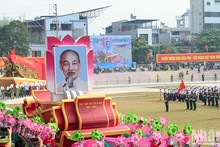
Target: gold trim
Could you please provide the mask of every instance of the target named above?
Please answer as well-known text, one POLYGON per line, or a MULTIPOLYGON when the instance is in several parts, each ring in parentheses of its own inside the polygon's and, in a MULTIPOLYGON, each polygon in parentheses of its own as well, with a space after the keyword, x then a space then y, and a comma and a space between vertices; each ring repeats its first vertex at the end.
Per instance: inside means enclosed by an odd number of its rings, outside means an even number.
POLYGON ((29 114, 26 107, 24 107, 25 111, 24 109, 26 115, 29 117, 33 117, 33 113, 31 113, 29 114))
POLYGON ((82 126, 82 119, 80 114, 79 111, 78 103, 79 99, 82 99, 77 97, 76 96, 75 105, 76 112, 78 119, 78 124, 79 122, 78 126, 78 130, 81 130, 82 126))
POLYGON ((61 109, 62 112, 62 108, 59 106, 53 106, 52 109, 52 115, 54 119, 54 122, 58 125, 59 124, 58 121, 55 111, 57 110, 55 109, 61 109))
POLYGON ((108 114, 106 110, 105 104, 106 100, 106 98, 104 98, 103 101, 103 108, 105 112, 105 114, 107 118, 107 126, 105 127, 109 127, 109 118, 108 114))
POLYGON ((117 120, 118 117, 118 121, 117 123, 116 121, 116 125, 119 124, 120 120, 121 121, 119 116, 117 108, 117 104, 114 102, 112 102, 112 106, 114 110, 115 110, 117 114, 114 115, 117 117, 115 120, 117 120), (115 107, 115 108, 114 109, 114 107, 115 107), (116 115, 117 115, 118 116, 116 116, 116 115))
POLYGON ((72 102, 75 103, 73 99, 65 99, 63 100, 62 101, 62 106, 61 106, 64 119, 64 121, 65 125, 64 130, 68 130, 68 126, 69 122, 68 124, 68 119, 66 114, 65 105, 63 104, 71 102, 72 104, 72 102))
POLYGON ((112 102, 113 104, 112 100, 112 97, 106 97, 106 99, 110 99, 110 106, 113 114, 114 120, 114 126, 116 126, 116 117, 113 107, 112 102))
POLYGON ((26 104, 24 106, 27 108, 31 107, 31 99, 29 98, 24 98, 23 102, 26 104))

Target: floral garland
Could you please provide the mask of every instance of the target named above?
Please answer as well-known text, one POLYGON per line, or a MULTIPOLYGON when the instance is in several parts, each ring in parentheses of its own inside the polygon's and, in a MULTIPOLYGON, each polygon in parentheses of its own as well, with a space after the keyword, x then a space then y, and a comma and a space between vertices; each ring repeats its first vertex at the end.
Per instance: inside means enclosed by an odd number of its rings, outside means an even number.
MULTIPOLYGON (((128 113, 124 114, 119 112, 120 121, 119 125, 125 125, 129 127, 131 131, 131 134, 122 134, 124 135, 118 137, 105 137, 104 134, 97 129, 95 129, 91 132, 91 140, 95 141, 93 146, 98 146, 103 147, 106 142, 108 143, 109 139, 112 141, 112 138, 115 145, 116 146, 130 146, 128 145, 134 146, 138 146, 142 144, 147 142, 149 143, 148 145, 149 147, 151 143, 157 146, 163 146, 166 144, 161 144, 167 142, 163 140, 168 140, 170 136, 171 137, 173 138, 174 142, 183 146, 186 145, 186 137, 192 133, 192 126, 190 123, 186 123, 183 129, 183 131, 180 131, 177 124, 166 124, 168 123, 167 118, 163 116, 159 118, 153 118, 149 117, 148 119, 143 117, 144 116, 137 116, 136 114, 128 113), (167 132, 168 136, 163 136, 161 132, 165 129, 167 132), (146 141, 146 139, 152 140, 150 141, 146 141)), ((74 132, 71 135, 70 139, 74 141, 74 145, 79 144, 86 144, 90 139, 88 139, 84 140, 82 132, 78 130, 74 132)), ((201 143, 201 138, 200 136, 199 142, 201 143)))
POLYGON ((46 140, 60 130, 59 129, 56 123, 50 123, 46 124, 43 122, 41 120, 39 116, 32 118, 33 119, 27 118, 28 117, 24 114, 19 113, 22 111, 20 106, 16 106, 13 110, 7 110, 4 102, 0 102, 0 127, 4 126, 5 127, 12 127, 13 133, 16 133, 20 135, 26 139, 28 139, 36 137, 41 137, 41 138, 44 142, 45 138, 46 140))

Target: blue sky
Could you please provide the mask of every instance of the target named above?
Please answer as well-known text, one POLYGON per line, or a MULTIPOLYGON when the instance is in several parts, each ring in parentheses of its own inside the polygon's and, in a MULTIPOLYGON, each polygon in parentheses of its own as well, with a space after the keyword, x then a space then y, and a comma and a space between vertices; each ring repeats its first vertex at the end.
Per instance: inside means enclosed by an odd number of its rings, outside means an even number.
POLYGON ((32 19, 38 16, 53 15, 53 4, 57 3, 58 9, 58 15, 62 15, 70 13, 78 12, 97 8, 105 6, 112 6, 102 12, 100 16, 94 20, 89 24, 89 35, 99 35, 100 33, 104 34, 104 28, 111 25, 111 22, 125 20, 129 20, 131 14, 135 15, 139 19, 158 19, 165 24, 170 27, 176 27, 176 16, 181 16, 189 7, 190 0, 138 0, 134 1, 124 0, 79 0, 0 0, 0 18, 4 17, 8 17, 12 19, 17 19, 20 17, 24 19, 32 19))

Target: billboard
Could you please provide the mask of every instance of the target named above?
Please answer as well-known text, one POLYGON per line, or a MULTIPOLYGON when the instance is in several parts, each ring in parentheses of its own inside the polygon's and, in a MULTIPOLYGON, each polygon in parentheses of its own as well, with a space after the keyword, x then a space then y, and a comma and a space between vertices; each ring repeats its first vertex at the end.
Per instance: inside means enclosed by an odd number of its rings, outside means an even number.
POLYGON ((190 53, 184 54, 157 54, 156 59, 157 63, 164 63, 181 62, 197 62, 214 61, 220 61, 220 53, 218 52, 213 52, 211 53, 192 53, 188 54, 190 53))
POLYGON ((97 66, 101 66, 105 68, 117 67, 117 65, 125 64, 130 66, 132 61, 132 57, 131 40, 131 36, 127 35, 123 36, 90 36, 90 47, 93 51, 94 59, 94 64, 97 66))

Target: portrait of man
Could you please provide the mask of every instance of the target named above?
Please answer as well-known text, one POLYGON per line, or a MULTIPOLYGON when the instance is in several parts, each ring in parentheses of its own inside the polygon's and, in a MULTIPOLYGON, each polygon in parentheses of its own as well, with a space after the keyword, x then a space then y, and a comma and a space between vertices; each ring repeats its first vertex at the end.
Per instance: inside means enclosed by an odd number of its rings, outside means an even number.
POLYGON ((58 93, 62 93, 66 91, 71 90, 77 91, 78 90, 83 91, 87 90, 88 85, 87 78, 86 53, 85 51, 79 49, 81 48, 79 47, 74 49, 74 48, 67 49, 63 48, 59 49, 55 52, 57 57, 58 56, 59 56, 55 61, 56 65, 55 72, 56 72, 55 76, 56 82, 56 92, 58 93), (83 66, 84 72, 82 69, 82 63, 79 52, 81 53, 82 57, 83 61, 84 67, 83 66), (76 49, 78 49, 79 51, 80 52, 76 51, 76 49), (59 58, 59 62, 58 60, 59 58))
POLYGON ((105 51, 103 51, 107 54, 112 54, 112 40, 105 40, 104 43, 105 41, 104 47, 105 51))

